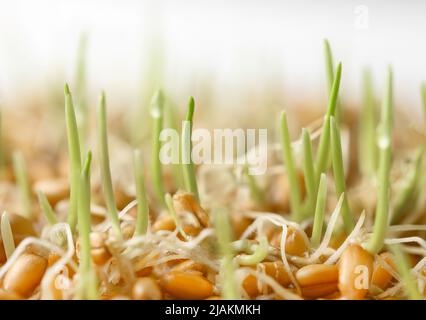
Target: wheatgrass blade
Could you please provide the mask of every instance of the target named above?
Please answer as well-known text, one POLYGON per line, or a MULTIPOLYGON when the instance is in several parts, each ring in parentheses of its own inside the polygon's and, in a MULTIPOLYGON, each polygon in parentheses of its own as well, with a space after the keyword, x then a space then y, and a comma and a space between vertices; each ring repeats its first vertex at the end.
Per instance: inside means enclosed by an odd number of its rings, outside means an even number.
POLYGON ((91 228, 91 215, 90 204, 91 198, 90 191, 91 193, 90 178, 90 169, 92 157, 91 151, 88 151, 80 176, 80 181, 78 203, 78 227, 80 246, 80 264, 78 290, 78 298, 83 299, 94 300, 98 298, 98 287, 96 274, 92 264, 90 236, 91 228))
POLYGON ((281 127, 282 141, 283 157, 289 181, 290 187, 290 202, 293 220, 300 222, 303 218, 302 210, 301 205, 301 189, 300 182, 295 164, 291 142, 288 126, 286 112, 282 110, 281 117, 281 127))
POLYGON ((106 106, 106 100, 105 93, 102 91, 98 113, 98 138, 100 157, 101 177, 102 183, 102 187, 107 208, 108 216, 111 222, 112 227, 115 233, 116 237, 121 238, 122 236, 120 225, 120 221, 118 216, 118 212, 115 201, 112 183, 109 155, 108 140, 106 106))
POLYGON ((78 200, 78 191, 80 183, 81 163, 81 158, 78 129, 72 97, 68 85, 66 84, 64 89, 65 99, 65 111, 67 134, 68 149, 70 168, 69 178, 70 180, 70 198, 69 203, 68 222, 72 231, 74 231, 77 222, 78 200))
POLYGON ((389 219, 388 219, 390 207, 389 200, 390 202, 390 172, 392 160, 392 138, 393 116, 393 104, 392 71, 390 67, 389 67, 387 76, 385 94, 382 108, 381 117, 378 135, 379 161, 378 168, 378 195, 373 233, 371 238, 367 246, 368 251, 372 254, 376 254, 382 249, 387 230, 388 229, 389 219))
POLYGON ((136 223, 135 227, 135 231, 134 235, 138 236, 146 234, 148 226, 149 220, 149 208, 145 185, 144 170, 142 154, 139 150, 134 150, 134 171, 136 191, 137 209, 136 223))

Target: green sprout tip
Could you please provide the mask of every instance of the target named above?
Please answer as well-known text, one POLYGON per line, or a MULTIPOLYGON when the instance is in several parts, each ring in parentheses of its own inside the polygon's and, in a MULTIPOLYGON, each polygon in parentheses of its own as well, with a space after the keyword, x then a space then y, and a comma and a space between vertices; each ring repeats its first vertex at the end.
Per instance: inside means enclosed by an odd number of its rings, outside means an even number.
POLYGON ((333 84, 334 76, 334 68, 333 57, 331 49, 331 47, 328 40, 324 39, 323 45, 324 49, 324 53, 326 72, 328 89, 330 91, 333 84))
POLYGON ((68 220, 71 230, 74 230, 77 222, 78 198, 78 191, 80 182, 81 158, 79 136, 72 96, 66 83, 64 88, 65 98, 65 111, 67 134, 70 169, 70 202, 69 207, 68 220))
MULTIPOLYGON (((327 84, 327 88, 330 92, 332 90, 334 79, 334 65, 333 56, 330 44, 328 40, 324 38, 324 50, 325 64, 326 70, 327 84)), ((339 103, 340 102, 336 101, 336 107, 335 116, 339 123, 340 117, 340 110, 339 103)))
POLYGON ((116 236, 120 239, 122 237, 121 233, 120 222, 114 196, 110 167, 108 144, 107 122, 106 107, 106 99, 105 94, 106 93, 102 92, 100 100, 100 104, 98 114, 98 138, 100 149, 100 154, 101 176, 102 184, 105 200, 107 207, 107 212, 116 236))
POLYGON ((342 68, 342 66, 339 62, 333 82, 329 99, 329 103, 323 124, 322 133, 320 139, 315 165, 316 175, 316 182, 318 186, 321 173, 326 172, 329 161, 330 153, 330 124, 329 120, 331 116, 335 116, 338 92, 339 92, 340 83, 342 68))

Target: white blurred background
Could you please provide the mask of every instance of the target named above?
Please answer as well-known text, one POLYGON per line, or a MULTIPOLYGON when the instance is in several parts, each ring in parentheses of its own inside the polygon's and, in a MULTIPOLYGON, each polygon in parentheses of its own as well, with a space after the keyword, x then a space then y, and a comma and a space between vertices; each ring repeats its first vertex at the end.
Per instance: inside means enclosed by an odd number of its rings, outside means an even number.
POLYGON ((74 82, 79 39, 82 33, 87 34, 87 81, 90 101, 96 101, 99 89, 105 89, 114 105, 128 106, 137 104, 144 91, 144 81, 151 70, 161 86, 181 103, 190 95, 201 95, 206 86, 211 89, 210 93, 217 105, 224 104, 242 106, 247 100, 240 97, 250 95, 261 101, 271 88, 283 96, 281 102, 288 107, 309 101, 326 102, 327 92, 322 39, 328 38, 331 44, 335 61, 343 61, 342 99, 356 105, 360 100, 360 81, 363 68, 369 65, 373 73, 377 95, 380 96, 386 66, 390 63, 394 67, 396 100, 399 106, 420 114, 421 102, 419 90, 420 84, 426 77, 426 1, 273 1, 249 0, 225 1, 188 0, 148 1, 124 0, 119 1, 95 0, 24 0, 12 1, 0 0, 0 103, 7 105, 14 101, 53 89, 61 92, 64 81, 74 82))

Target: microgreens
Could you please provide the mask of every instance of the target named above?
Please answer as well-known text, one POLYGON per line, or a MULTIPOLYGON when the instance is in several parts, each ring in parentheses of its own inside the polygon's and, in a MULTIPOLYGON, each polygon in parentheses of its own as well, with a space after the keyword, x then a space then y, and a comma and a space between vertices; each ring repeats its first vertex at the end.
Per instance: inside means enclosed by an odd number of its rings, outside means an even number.
POLYGON ((316 192, 315 171, 313 157, 312 145, 310 133, 304 127, 302 130, 303 152, 303 164, 304 178, 307 191, 306 211, 310 217, 313 213, 314 206, 316 199, 316 192))
POLYGON ((65 111, 67 132, 68 148, 70 163, 70 200, 68 218, 68 222, 72 230, 74 230, 77 222, 78 198, 78 192, 80 181, 81 159, 79 137, 76 119, 72 97, 67 83, 64 88, 65 100, 65 111))
POLYGON ((45 217, 47 221, 50 225, 54 225, 54 224, 58 223, 58 221, 52 208, 47 198, 43 192, 39 191, 37 193, 40 206, 45 217))
POLYGON ((14 174, 18 185, 20 190, 21 199, 23 204, 23 214, 26 218, 30 219, 34 219, 34 214, 32 208, 32 196, 31 189, 28 177, 24 158, 21 152, 15 151, 12 156, 14 174))
MULTIPOLYGON (((331 141, 332 159, 332 163, 335 185, 336 190, 338 197, 345 193, 345 176, 344 172, 342 150, 341 145, 340 132, 336 122, 332 115, 330 118, 331 141)), ((353 230, 354 224, 353 216, 349 206, 347 195, 345 194, 342 205, 342 215, 345 229, 348 234, 353 230)))
POLYGON ((145 183, 143 162, 142 155, 139 150, 134 150, 134 171, 136 191, 137 207, 137 212, 135 230, 134 236, 144 235, 147 231, 149 220, 149 209, 147 197, 145 187, 145 183))
POLYGON ((225 299, 235 300, 240 298, 240 294, 236 282, 234 275, 235 273, 235 267, 233 259, 233 250, 231 245, 232 237, 232 233, 231 224, 229 220, 229 211, 225 208, 218 208, 213 210, 214 227, 218 241, 219 249, 222 259, 222 273, 221 271, 222 289, 221 296, 225 299))
POLYGON ((342 68, 341 62, 339 63, 336 72, 331 90, 327 112, 324 119, 321 137, 320 140, 315 164, 316 176, 316 182, 318 186, 321 173, 326 172, 328 164, 330 153, 330 124, 329 120, 331 116, 335 116, 336 106, 340 83, 342 68))
POLYGON ((297 171, 294 160, 291 142, 288 126, 286 113, 282 110, 281 117, 281 128, 283 151, 283 157, 285 164, 290 185, 290 201, 293 217, 295 221, 302 221, 301 199, 301 195, 300 184, 297 171))
POLYGON ((188 104, 188 110, 186 116, 186 120, 183 125, 181 138, 182 142, 182 163, 184 182, 185 187, 186 191, 193 193, 196 199, 199 201, 199 196, 194 165, 192 161, 191 155, 192 149, 192 141, 191 141, 193 122, 193 117, 195 106, 193 97, 190 97, 188 104))
POLYGON ((106 101, 105 94, 106 93, 102 92, 100 100, 100 104, 98 114, 98 138, 100 149, 100 156, 101 174, 103 189, 105 200, 107 206, 107 210, 115 235, 119 238, 121 238, 121 231, 117 208, 115 202, 113 189, 111 176, 109 155, 108 144, 107 125, 106 114, 106 101))
POLYGON ((315 213, 311 239, 311 243, 314 248, 319 246, 321 239, 324 220, 326 202, 327 198, 327 179, 326 174, 322 173, 320 177, 320 181, 318 189, 318 196, 317 194, 315 213))
POLYGON ((387 76, 385 94, 381 114, 381 120, 379 128, 377 142, 379 150, 378 183, 378 197, 376 209, 375 222, 372 236, 368 244, 367 248, 370 253, 375 254, 380 251, 383 246, 388 225, 389 205, 390 175, 390 170, 392 159, 392 129, 393 115, 392 117, 393 105, 392 70, 389 67, 387 76))
POLYGON ((15 246, 13 234, 11 226, 6 212, 3 212, 2 216, 1 217, 0 227, 1 231, 1 237, 3 241, 4 250, 6 255, 6 256, 8 260, 15 250, 15 246))
POLYGON ((91 224, 90 219, 91 215, 90 206, 91 197, 90 196, 90 169, 92 157, 91 151, 88 151, 81 173, 79 181, 78 208, 78 227, 81 251, 80 252, 80 263, 79 286, 79 295, 81 299, 95 299, 98 297, 97 278, 92 266, 90 235, 91 224))
POLYGON ((396 223, 401 220, 404 215, 415 207, 418 201, 419 193, 419 185, 420 179, 422 175, 422 160, 426 145, 422 145, 416 150, 416 154, 412 165, 404 180, 403 185, 400 191, 396 196, 392 214, 392 223, 396 223))
POLYGON ((398 271, 401 277, 401 281, 404 287, 406 294, 410 300, 423 300, 424 298, 420 292, 418 291, 416 279, 414 278, 406 255, 401 248, 400 245, 394 244, 396 245, 389 246, 394 256, 394 260, 398 271))
POLYGON ((377 163, 376 124, 376 114, 372 83, 370 70, 366 69, 363 76, 363 103, 360 122, 359 133, 359 163, 361 172, 366 176, 374 176, 376 171, 377 163))
POLYGON ((250 191, 250 195, 251 199, 255 202, 257 206, 263 206, 265 201, 265 196, 261 189, 257 183, 255 178, 254 177, 254 176, 249 174, 249 168, 247 164, 243 166, 243 173, 247 180, 247 183, 250 191))
POLYGON ((162 173, 162 167, 160 159, 160 151, 161 147, 160 134, 163 128, 164 97, 161 91, 157 91, 154 95, 152 99, 151 106, 151 116, 153 121, 152 146, 152 164, 153 185, 155 194, 159 204, 164 207, 165 206, 164 197, 164 189, 162 173))
MULTIPOLYGON (((324 52, 326 71, 328 90, 331 91, 333 86, 334 78, 334 66, 332 50, 328 40, 324 38, 324 52)), ((340 110, 339 103, 340 102, 336 101, 336 109, 335 116, 338 121, 340 120, 340 110)))

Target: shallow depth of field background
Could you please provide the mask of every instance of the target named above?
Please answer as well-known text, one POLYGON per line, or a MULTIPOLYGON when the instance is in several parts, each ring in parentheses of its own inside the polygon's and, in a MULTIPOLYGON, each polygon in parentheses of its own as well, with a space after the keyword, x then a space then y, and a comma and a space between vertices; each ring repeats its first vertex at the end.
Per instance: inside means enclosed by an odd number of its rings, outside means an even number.
POLYGON ((348 104, 355 105, 360 102, 360 76, 364 66, 370 66, 374 76, 376 92, 379 97, 387 64, 392 63, 395 74, 395 95, 398 106, 420 115, 421 103, 419 91, 420 82, 426 80, 426 2, 422 1, 258 1, 245 0, 229 1, 184 0, 152 1, 61 0, 13 1, 0 0, 0 104, 6 107, 21 105, 20 101, 37 96, 46 97, 52 91, 61 93, 64 80, 74 86, 76 55, 80 35, 84 32, 88 36, 87 69, 89 100, 92 105, 96 103, 99 91, 106 89, 111 106, 122 108, 136 108, 143 98, 148 71, 156 71, 158 84, 179 104, 184 104, 190 94, 202 101, 211 101, 211 106, 240 109, 251 103, 260 109, 270 102, 288 108, 307 103, 325 105, 327 95, 322 44, 324 38, 330 39, 335 59, 343 61, 342 99, 348 104))

